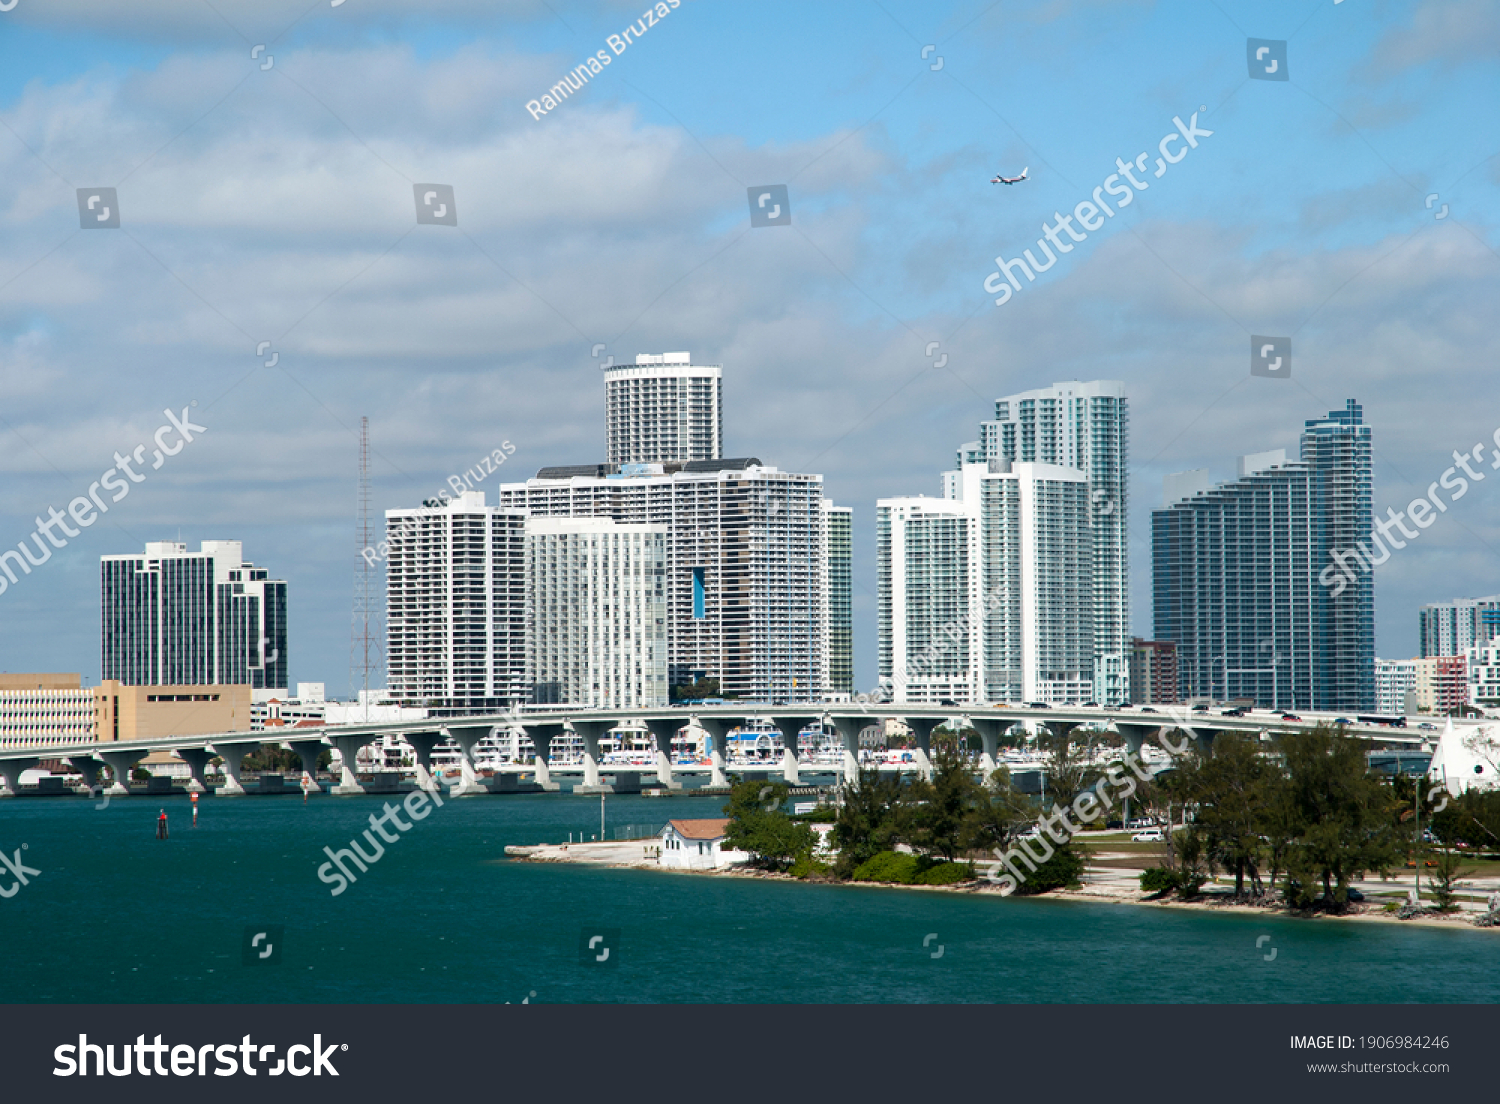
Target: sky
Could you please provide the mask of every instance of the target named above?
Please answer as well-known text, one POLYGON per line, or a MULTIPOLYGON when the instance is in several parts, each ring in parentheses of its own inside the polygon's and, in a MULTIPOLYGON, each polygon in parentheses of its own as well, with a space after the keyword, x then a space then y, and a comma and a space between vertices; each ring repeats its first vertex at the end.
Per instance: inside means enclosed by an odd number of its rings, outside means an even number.
MULTIPOLYGON (((1500 0, 825 2, 682 0, 617 52, 644 1, 398 0, 18 0, 0 16, 0 543, 13 549, 128 452, 145 445, 144 479, 107 513, 0 595, 0 670, 99 673, 98 559, 160 540, 241 539, 247 558, 289 582, 291 678, 348 693, 355 572, 359 420, 369 417, 374 509, 411 507, 506 442, 516 451, 482 486, 604 456, 602 361, 682 349, 725 368, 725 453, 824 476, 827 495, 854 510, 856 682, 875 684, 875 500, 940 490, 939 476, 1003 395, 1068 379, 1124 380, 1129 402, 1133 632, 1151 637, 1149 520, 1166 474, 1200 467, 1227 481, 1239 455, 1296 445, 1304 421, 1358 399, 1373 430, 1375 512, 1401 508, 1500 426, 1495 307, 1500 286, 1500 0), (1014 258, 1140 153, 1145 189, 1001 306, 986 286, 999 257, 1014 258), (582 89, 540 116, 526 105, 600 50, 610 63, 582 89), (1251 376, 1252 336, 1290 338, 1291 378, 1251 376), (752 227, 748 188, 786 185, 791 225, 752 227), (458 225, 417 224, 415 185, 450 185, 458 225), (78 189, 114 188, 119 226, 84 231, 78 189), (205 428, 153 470, 156 434, 170 412, 205 428), (1272 42, 1253 80, 1251 38, 1272 42)), ((1377 652, 1413 656, 1422 603, 1500 592, 1500 474, 1496 472, 1376 571, 1377 652)))

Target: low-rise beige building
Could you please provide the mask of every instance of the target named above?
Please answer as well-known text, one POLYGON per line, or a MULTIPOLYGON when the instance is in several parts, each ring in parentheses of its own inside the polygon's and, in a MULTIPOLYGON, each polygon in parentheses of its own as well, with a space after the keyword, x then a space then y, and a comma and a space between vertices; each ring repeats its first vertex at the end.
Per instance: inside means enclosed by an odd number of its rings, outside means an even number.
POLYGON ((134 686, 107 679, 94 689, 98 740, 133 740, 251 731, 251 689, 248 685, 134 686))

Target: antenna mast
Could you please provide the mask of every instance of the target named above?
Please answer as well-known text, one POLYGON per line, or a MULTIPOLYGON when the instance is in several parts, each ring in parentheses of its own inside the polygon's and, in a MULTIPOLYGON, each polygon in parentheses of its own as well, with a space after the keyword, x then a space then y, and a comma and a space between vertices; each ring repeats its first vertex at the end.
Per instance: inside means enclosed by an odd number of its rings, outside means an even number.
POLYGON ((357 498, 357 538, 355 586, 351 643, 351 687, 360 701, 368 702, 371 668, 378 668, 380 660, 379 607, 377 583, 371 564, 363 551, 374 546, 370 521, 369 436, 368 417, 362 417, 360 425, 359 454, 359 478, 357 498))

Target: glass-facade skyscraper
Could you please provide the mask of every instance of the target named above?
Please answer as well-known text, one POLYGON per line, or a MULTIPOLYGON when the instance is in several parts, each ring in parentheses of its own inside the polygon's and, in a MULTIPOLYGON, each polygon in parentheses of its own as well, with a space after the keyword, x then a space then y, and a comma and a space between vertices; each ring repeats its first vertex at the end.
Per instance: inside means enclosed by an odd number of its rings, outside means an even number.
POLYGON ((149 542, 143 554, 101 556, 101 678, 131 685, 248 685, 255 689, 288 689, 287 582, 269 579, 268 571, 243 561, 241 541, 204 541, 196 554, 177 542, 149 542))
POLYGON ((1167 504, 1152 514, 1154 638, 1176 643, 1180 692, 1188 698, 1249 699, 1269 708, 1369 712, 1375 710, 1373 574, 1366 568, 1330 575, 1329 566, 1349 562, 1381 563, 1390 554, 1378 540, 1372 541, 1371 438, 1359 405, 1350 399, 1345 408, 1305 422, 1299 462, 1288 462, 1282 452, 1242 458, 1239 478, 1167 504))
POLYGON ((830 693, 852 694, 854 685, 852 597, 852 508, 833 506, 824 498, 823 513, 825 524, 824 544, 826 559, 825 583, 828 668, 825 684, 830 693))

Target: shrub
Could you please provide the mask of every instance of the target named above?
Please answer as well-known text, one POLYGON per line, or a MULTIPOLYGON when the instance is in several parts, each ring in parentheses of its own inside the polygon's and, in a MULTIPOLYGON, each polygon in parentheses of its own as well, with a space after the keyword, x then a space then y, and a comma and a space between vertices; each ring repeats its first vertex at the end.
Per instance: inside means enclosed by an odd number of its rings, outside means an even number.
POLYGON ((975 876, 973 864, 964 862, 939 862, 917 875, 916 884, 936 886, 954 885, 974 880, 975 876))
POLYGON ((1070 887, 1078 884, 1085 865, 1084 857, 1070 842, 1057 847, 1052 855, 1043 862, 1033 871, 1027 873, 1026 879, 1013 892, 1019 896, 1040 894, 1053 889, 1070 887))
POLYGON ((831 879, 832 873, 832 865, 813 858, 805 853, 794 860, 788 871, 792 876, 801 879, 831 879))
POLYGON ((1181 878, 1178 872, 1167 868, 1158 866, 1147 869, 1140 876, 1140 886, 1142 891, 1153 894, 1162 895, 1178 888, 1181 878))
POLYGON ((919 859, 914 855, 890 851, 882 851, 856 868, 852 876, 853 880, 860 881, 907 885, 915 884, 921 869, 919 859))

